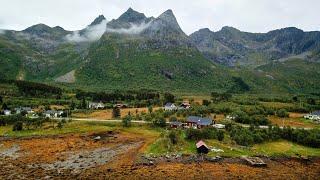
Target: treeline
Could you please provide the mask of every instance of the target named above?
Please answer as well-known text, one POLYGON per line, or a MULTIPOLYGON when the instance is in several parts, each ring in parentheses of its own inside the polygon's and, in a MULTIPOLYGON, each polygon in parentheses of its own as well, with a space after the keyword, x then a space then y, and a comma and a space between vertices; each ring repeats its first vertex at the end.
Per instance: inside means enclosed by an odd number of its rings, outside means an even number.
POLYGON ((62 89, 60 88, 44 84, 31 82, 23 81, 15 81, 16 86, 17 85, 19 92, 26 96, 36 96, 34 97, 53 95, 61 96, 62 94, 62 89))
POLYGON ((248 146, 268 141, 273 141, 282 139, 286 140, 303 145, 316 148, 320 148, 320 130, 316 129, 310 130, 298 129, 294 129, 290 127, 286 127, 282 129, 277 126, 271 126, 267 129, 262 129, 253 127, 247 128, 235 125, 229 124, 226 126, 226 130, 229 132, 231 139, 235 141, 238 145, 248 146))
POLYGON ((77 90, 76 94, 76 98, 78 99, 89 98, 93 100, 91 101, 111 102, 124 101, 129 101, 140 100, 138 101, 145 100, 149 100, 160 99, 160 93, 156 92, 143 90, 144 91, 132 91, 124 92, 116 91, 111 93, 103 92, 87 92, 79 90, 77 90))
POLYGON ((12 84, 16 85, 20 94, 20 95, 25 96, 40 97, 44 97, 53 96, 60 97, 62 94, 63 90, 60 88, 53 86, 48 85, 41 83, 29 82, 27 81, 11 80, 0 79, 0 82, 3 83, 12 84))
POLYGON ((55 120, 43 117, 35 118, 28 118, 19 114, 18 115, 4 116, 0 116, 0 126, 14 125, 13 126, 13 131, 20 131, 26 129, 28 130, 33 129, 37 129, 42 128, 45 123, 49 123, 51 124, 53 128, 58 127, 58 128, 62 128, 66 122, 66 120, 55 120))

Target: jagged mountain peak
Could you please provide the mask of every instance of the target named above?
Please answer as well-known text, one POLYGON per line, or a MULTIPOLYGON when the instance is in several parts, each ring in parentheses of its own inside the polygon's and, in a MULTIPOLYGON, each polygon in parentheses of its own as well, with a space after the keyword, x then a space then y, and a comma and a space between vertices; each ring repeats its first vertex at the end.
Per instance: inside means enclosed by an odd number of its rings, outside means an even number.
POLYGON ((120 21, 131 23, 135 23, 140 22, 146 19, 146 16, 144 14, 134 10, 131 8, 129 8, 126 12, 121 15, 118 19, 120 21))
POLYGON ((47 36, 51 37, 55 37, 56 38, 64 35, 68 33, 68 31, 59 26, 53 27, 51 27, 45 24, 38 24, 31 26, 21 32, 25 33, 42 37, 47 36))
POLYGON ((103 15, 99 15, 89 26, 94 26, 100 24, 102 24, 100 23, 106 20, 106 19, 103 15))
POLYGON ((146 22, 150 21, 144 14, 136 11, 131 8, 129 8, 126 12, 121 15, 118 19, 114 19, 107 24, 108 27, 114 29, 123 29, 121 28, 127 29, 131 27, 133 25, 131 24, 139 25, 146 22))
POLYGON ((22 31, 24 32, 33 33, 31 32, 40 31, 47 31, 51 30, 51 27, 47 25, 40 23, 41 24, 37 24, 27 28, 24 30, 22 31))
POLYGON ((169 22, 173 24, 178 24, 178 23, 174 14, 172 10, 170 9, 166 11, 161 14, 157 19, 160 19, 164 21, 169 22))
POLYGON ((181 29, 172 11, 172 10, 169 9, 163 13, 158 17, 153 20, 150 25, 148 29, 149 32, 155 31, 158 32, 162 32, 163 36, 165 31, 167 33, 184 34, 184 33, 181 29))
POLYGON ((224 32, 241 32, 241 31, 233 27, 229 26, 223 26, 225 27, 221 27, 223 28, 219 31, 224 32))

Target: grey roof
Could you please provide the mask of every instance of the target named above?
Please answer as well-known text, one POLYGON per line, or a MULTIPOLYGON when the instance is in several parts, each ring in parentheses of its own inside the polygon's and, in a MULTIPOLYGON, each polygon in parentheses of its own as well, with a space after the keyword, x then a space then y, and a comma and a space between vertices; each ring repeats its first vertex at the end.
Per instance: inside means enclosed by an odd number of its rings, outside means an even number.
POLYGON ((166 103, 165 106, 168 107, 174 105, 173 103, 166 103))
POLYGON ((316 111, 315 111, 310 114, 312 115, 316 115, 320 116, 320 110, 316 111))
POLYGON ((183 123, 178 121, 174 121, 169 123, 171 124, 169 125, 182 126, 183 123))
POLYGON ((19 111, 17 110, 22 111, 30 111, 33 109, 30 107, 18 107, 20 108, 15 108, 16 111, 19 111))
POLYGON ((187 118, 187 122, 197 123, 195 124, 200 125, 202 125, 207 126, 205 125, 210 125, 212 124, 212 120, 209 118, 205 118, 194 116, 190 116, 187 118))

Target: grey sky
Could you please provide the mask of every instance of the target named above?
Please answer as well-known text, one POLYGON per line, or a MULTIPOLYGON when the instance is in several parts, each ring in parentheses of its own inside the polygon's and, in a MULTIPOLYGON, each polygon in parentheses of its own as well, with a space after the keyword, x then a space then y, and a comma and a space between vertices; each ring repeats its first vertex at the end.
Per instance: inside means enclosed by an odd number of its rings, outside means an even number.
POLYGON ((100 14, 102 14, 109 20, 116 18, 130 7, 149 16, 157 16, 169 8, 173 10, 180 25, 185 32, 189 34, 201 28, 207 27, 215 31, 219 30, 224 26, 232 26, 244 31, 255 32, 263 32, 284 27, 294 26, 307 31, 316 30, 320 30, 319 12, 320 0, 221 0, 0 0, 0 29, 9 29, 22 30, 29 26, 39 23, 44 23, 50 26, 61 26, 66 29, 71 30, 76 30, 84 28, 100 14))

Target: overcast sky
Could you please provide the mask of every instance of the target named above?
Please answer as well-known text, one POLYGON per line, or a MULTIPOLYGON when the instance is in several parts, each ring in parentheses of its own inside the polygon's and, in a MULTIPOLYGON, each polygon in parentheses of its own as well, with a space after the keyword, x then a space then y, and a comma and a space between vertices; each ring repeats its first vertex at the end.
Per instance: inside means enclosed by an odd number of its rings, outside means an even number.
POLYGON ((316 30, 320 30, 320 0, 0 0, 0 29, 9 29, 22 30, 29 26, 39 23, 43 23, 51 26, 55 26, 59 25, 68 30, 75 30, 82 29, 90 23, 101 13, 109 20, 116 18, 130 7, 149 16, 157 16, 167 9, 172 9, 180 25, 185 32, 189 34, 201 28, 207 27, 215 31, 219 30, 224 26, 232 26, 244 31, 255 32, 265 32, 279 28, 293 26, 300 28, 307 31, 316 30))

